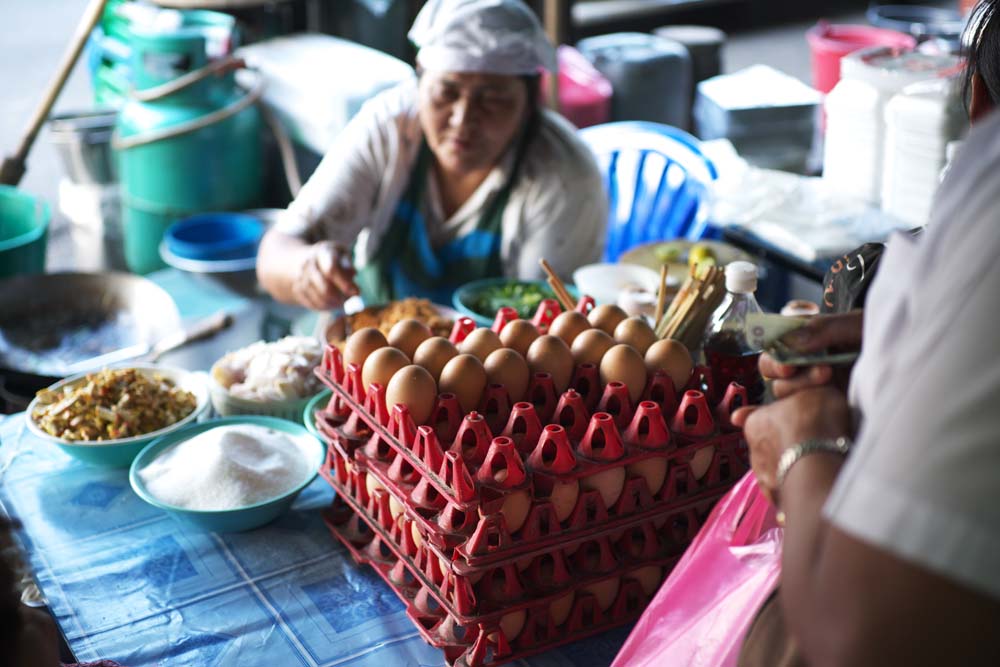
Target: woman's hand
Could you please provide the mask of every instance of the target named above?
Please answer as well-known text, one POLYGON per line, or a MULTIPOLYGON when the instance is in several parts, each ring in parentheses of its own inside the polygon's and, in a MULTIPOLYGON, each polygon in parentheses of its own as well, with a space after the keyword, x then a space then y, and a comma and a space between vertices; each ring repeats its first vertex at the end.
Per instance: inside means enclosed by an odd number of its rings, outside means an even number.
POLYGON ((776 474, 778 462, 784 451, 808 439, 833 439, 851 434, 851 415, 845 396, 833 387, 819 387, 800 390, 789 397, 766 406, 742 408, 733 414, 733 423, 742 428, 750 449, 751 465, 762 489, 773 501, 777 498, 776 474))
POLYGON ((325 310, 341 307, 346 299, 359 293, 354 281, 356 273, 347 250, 329 241, 312 244, 292 284, 292 292, 296 302, 315 310, 325 310))
MULTIPOLYGON (((855 350, 861 347, 863 316, 863 311, 859 310, 844 314, 815 316, 803 327, 788 334, 781 340, 797 351, 803 353, 814 353, 830 348, 846 350, 855 350)), ((762 377, 773 381, 771 387, 772 393, 776 399, 785 398, 805 389, 827 385, 836 380, 847 380, 836 376, 831 366, 798 367, 782 364, 766 353, 760 356, 759 367, 762 377)))

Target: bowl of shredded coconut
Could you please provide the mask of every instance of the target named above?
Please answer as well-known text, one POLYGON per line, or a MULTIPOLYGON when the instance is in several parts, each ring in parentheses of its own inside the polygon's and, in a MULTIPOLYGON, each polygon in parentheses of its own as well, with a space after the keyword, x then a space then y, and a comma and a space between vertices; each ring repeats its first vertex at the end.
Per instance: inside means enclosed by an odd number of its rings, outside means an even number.
POLYGON ((213 532, 236 532, 250 530, 270 522, 289 509, 298 495, 315 477, 326 455, 325 447, 300 424, 272 417, 241 416, 217 419, 187 427, 153 441, 134 459, 130 471, 130 482, 135 493, 147 503, 171 513, 187 523, 213 532))
POLYGON ((301 421, 305 405, 324 387, 313 371, 322 361, 323 345, 313 337, 289 336, 273 342, 259 341, 239 350, 227 353, 212 366, 210 387, 213 407, 220 416, 251 415, 273 416, 294 421, 301 421))

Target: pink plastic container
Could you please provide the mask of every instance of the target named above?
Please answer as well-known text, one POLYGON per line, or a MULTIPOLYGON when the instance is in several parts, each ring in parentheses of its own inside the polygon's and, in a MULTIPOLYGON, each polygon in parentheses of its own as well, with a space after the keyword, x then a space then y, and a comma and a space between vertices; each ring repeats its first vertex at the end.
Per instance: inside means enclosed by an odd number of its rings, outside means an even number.
POLYGON ((904 49, 916 48, 916 41, 914 37, 895 31, 864 25, 835 25, 821 21, 807 32, 806 38, 810 46, 812 57, 813 84, 816 89, 825 94, 830 92, 840 80, 840 59, 857 50, 875 46, 886 46, 904 49))
MULTIPOLYGON (((558 49, 559 77, 559 112, 579 128, 605 123, 611 120, 612 85, 577 49, 567 45, 560 45, 558 49)), ((542 76, 543 99, 548 99, 548 73, 542 76)))

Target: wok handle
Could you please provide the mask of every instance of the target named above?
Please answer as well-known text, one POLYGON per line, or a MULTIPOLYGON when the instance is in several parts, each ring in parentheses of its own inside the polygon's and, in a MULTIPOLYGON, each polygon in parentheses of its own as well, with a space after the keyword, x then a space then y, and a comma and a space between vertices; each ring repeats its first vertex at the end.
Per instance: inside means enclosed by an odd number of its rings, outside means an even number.
POLYGON ((233 317, 229 312, 220 311, 197 322, 189 328, 178 332, 162 339, 154 346, 149 360, 154 362, 165 353, 192 342, 208 338, 232 325, 233 317))

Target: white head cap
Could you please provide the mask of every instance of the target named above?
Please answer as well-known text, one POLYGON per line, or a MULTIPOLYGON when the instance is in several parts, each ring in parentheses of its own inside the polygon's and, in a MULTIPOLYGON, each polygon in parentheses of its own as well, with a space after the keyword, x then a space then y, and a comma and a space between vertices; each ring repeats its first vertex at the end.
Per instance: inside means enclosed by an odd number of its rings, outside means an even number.
POLYGON ((735 261, 728 264, 725 269, 726 287, 727 291, 734 293, 751 293, 755 291, 757 286, 757 266, 751 262, 741 261, 735 261))
POLYGON ((556 66, 555 52, 534 12, 520 0, 428 0, 416 18, 408 36, 418 48, 417 63, 425 69, 439 71, 488 73, 518 76, 536 74, 543 68, 554 72, 556 66))

